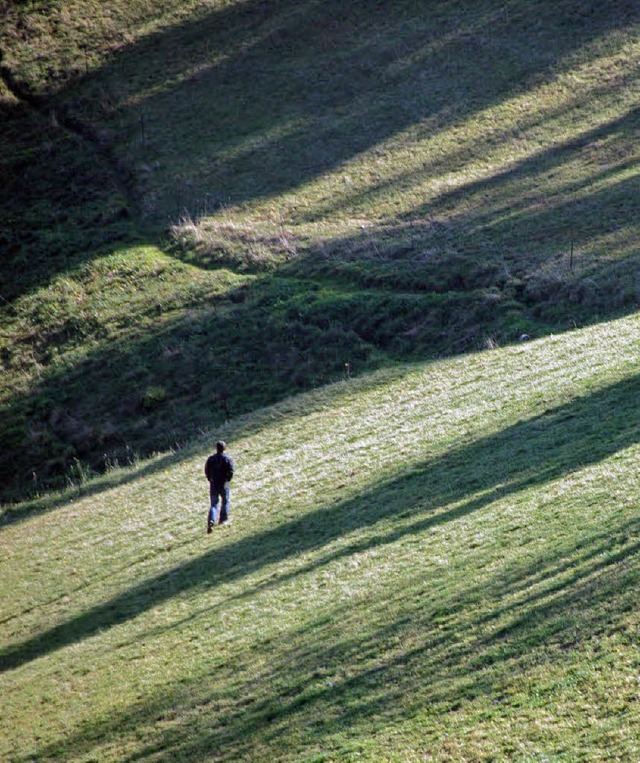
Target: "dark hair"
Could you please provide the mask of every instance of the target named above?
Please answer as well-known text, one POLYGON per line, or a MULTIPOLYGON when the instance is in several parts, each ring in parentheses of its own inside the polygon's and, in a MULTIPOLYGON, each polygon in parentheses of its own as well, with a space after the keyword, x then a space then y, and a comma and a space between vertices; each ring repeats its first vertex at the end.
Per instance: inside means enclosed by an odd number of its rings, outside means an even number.
POLYGON ((226 444, 225 442, 221 440, 216 443, 216 449, 218 453, 223 453, 226 448, 226 444))

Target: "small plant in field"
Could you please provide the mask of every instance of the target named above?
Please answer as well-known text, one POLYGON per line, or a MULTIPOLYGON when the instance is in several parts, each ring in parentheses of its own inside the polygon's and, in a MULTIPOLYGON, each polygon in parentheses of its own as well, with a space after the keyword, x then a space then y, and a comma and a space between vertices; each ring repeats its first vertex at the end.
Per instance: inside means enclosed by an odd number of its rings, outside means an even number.
POLYGON ((77 458, 73 458, 71 462, 70 466, 67 470, 67 484, 69 488, 75 489, 80 493, 93 475, 91 470, 77 458))
POLYGON ((142 408, 146 411, 153 411, 167 401, 168 397, 167 389, 160 385, 154 385, 147 388, 143 393, 141 402, 142 408))

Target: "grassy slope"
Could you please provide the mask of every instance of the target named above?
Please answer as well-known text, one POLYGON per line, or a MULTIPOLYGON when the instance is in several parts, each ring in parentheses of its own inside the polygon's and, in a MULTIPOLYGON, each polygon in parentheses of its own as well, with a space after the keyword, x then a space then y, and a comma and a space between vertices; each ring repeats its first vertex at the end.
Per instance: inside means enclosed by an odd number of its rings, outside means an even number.
POLYGON ((640 568, 638 564, 639 319, 632 317, 529 343, 437 362, 407 365, 335 384, 234 420, 178 454, 167 454, 88 483, 81 494, 15 506, 1 530, 3 712, 0 757, 9 761, 322 761, 637 761, 640 568), (239 468, 233 494, 233 526, 205 536, 206 493, 201 469, 211 441, 222 434, 229 442, 239 468))
POLYGON ((400 360, 452 354, 515 339, 523 330, 535 336, 631 311, 638 307, 637 228, 638 213, 637 4, 588 2, 521 2, 435 3, 325 2, 166 2, 137 2, 61 0, 2 5, 5 19, 0 41, 3 73, 24 102, 1 90, 3 183, 0 245, 3 249, 0 408, 1 433, 0 476, 5 497, 68 475, 183 442, 212 423, 345 375, 345 362, 355 374, 400 360))

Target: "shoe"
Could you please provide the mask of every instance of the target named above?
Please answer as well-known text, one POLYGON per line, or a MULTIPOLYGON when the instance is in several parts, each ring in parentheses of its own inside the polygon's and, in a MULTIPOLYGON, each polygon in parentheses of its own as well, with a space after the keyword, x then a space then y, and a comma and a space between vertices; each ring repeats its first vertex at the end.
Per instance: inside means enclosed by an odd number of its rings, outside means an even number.
POLYGON ((207 534, 211 534, 213 526, 213 525, 209 520, 207 523, 207 534))
POLYGON ((231 524, 231 520, 229 519, 219 523, 222 526, 226 526, 231 524))

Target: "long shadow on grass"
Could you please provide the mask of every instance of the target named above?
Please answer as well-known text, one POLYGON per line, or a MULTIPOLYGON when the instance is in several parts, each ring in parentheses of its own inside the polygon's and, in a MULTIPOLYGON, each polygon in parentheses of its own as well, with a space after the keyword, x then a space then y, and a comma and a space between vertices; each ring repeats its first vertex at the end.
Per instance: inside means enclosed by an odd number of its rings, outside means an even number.
POLYGON ((130 466, 116 469, 102 477, 93 479, 87 484, 78 483, 58 492, 41 497, 37 497, 19 504, 4 506, 0 519, 0 533, 5 526, 23 521, 56 509, 81 497, 97 496, 102 493, 138 480, 146 476, 162 472, 173 465, 182 458, 183 454, 168 453, 156 458, 147 460, 143 465, 136 468, 130 466))
MULTIPOLYGON (((463 350, 466 344, 490 332, 493 319, 501 337, 508 326, 534 331, 537 319, 553 324, 559 319, 581 325, 638 307, 640 290, 638 232, 640 205, 636 168, 638 163, 635 135, 640 131, 640 110, 632 107, 616 118, 531 155, 485 178, 461 183, 455 190, 443 192, 398 220, 350 237, 337 238, 303 263, 305 271, 367 287, 441 295, 421 322, 417 315, 408 331, 404 326, 386 343, 389 348, 400 348, 410 335, 412 343, 437 346, 437 337, 425 335, 429 329, 439 328, 451 349, 463 350), (596 144, 616 145, 616 159, 576 177, 572 166, 581 164, 596 144)), ((393 193, 393 185, 412 181, 403 177, 372 187, 358 196, 340 198, 340 204, 365 204, 367 195, 393 193)), ((373 333, 366 323, 360 323, 364 335, 373 333)))
MULTIPOLYGON (((37 472, 44 488, 56 483, 77 459, 94 469, 103 470, 105 460, 121 460, 129 447, 146 454, 192 440, 193 434, 228 418, 344 375, 346 362, 357 374, 388 362, 469 351, 496 334, 501 343, 524 333, 582 325, 637 309, 640 292, 637 227, 640 211, 631 155, 574 183, 561 183, 551 196, 540 191, 547 177, 571 164, 584 149, 602 142, 626 153, 640 116, 635 108, 620 117, 516 164, 510 169, 444 194, 411 218, 308 243, 293 241, 299 253, 291 262, 261 276, 248 276, 244 286, 197 306, 202 312, 183 315, 193 304, 178 302, 181 318, 160 323, 115 346, 104 345, 84 360, 49 376, 29 393, 14 396, 2 408, 4 449, 0 455, 0 481, 5 491, 24 489, 31 472, 37 472), (164 397, 154 408, 145 407, 144 390, 156 387, 164 397), (447 210, 473 198, 470 208, 447 217, 447 210)), ((90 322, 80 314, 40 333, 31 326, 24 339, 36 361, 47 366, 53 345, 76 342, 75 330, 101 335, 100 319, 90 322)), ((173 252, 201 268, 240 267, 230 255, 227 261, 214 246, 213 251, 173 252)), ((247 247, 243 232, 229 233, 229 243, 241 250, 247 247)), ((266 229, 265 239, 273 238, 274 230, 266 229)))
POLYGON ((115 168, 99 156, 94 145, 70 130, 61 128, 44 113, 49 108, 44 105, 42 113, 23 104, 4 103, 0 102, 0 175, 2 179, 0 186, 0 254, 2 261, 0 272, 0 302, 5 305, 38 286, 48 283, 56 274, 68 272, 89 259, 105 255, 127 241, 136 241, 135 209, 123 188, 115 168))
POLYGON ((2 296, 12 298, 96 254, 96 243, 124 235, 123 219, 140 214, 163 225, 186 210, 192 215, 210 212, 221 204, 242 203, 295 189, 414 124, 428 121, 432 132, 489 107, 572 65, 572 54, 616 28, 632 24, 638 15, 633 3, 617 3, 616 8, 572 2, 511 3, 508 10, 486 1, 462 11, 454 4, 435 2, 328 1, 254 0, 225 4, 190 21, 169 26, 116 50, 102 67, 81 77, 67 71, 68 84, 51 83, 53 95, 35 97, 28 85, 12 74, 15 85, 35 108, 27 114, 22 107, 7 106, 7 123, 14 126, 3 134, 6 177, 1 198, 7 210, 0 241, 7 244, 2 296))
MULTIPOLYGON (((264 668, 256 671, 254 649, 236 649, 232 665, 221 665, 213 658, 209 664, 215 675, 202 674, 188 683, 173 683, 126 709, 88 725, 64 740, 67 754, 86 754, 110 741, 135 735, 138 745, 130 761, 161 755, 166 761, 197 759, 214 749, 221 756, 241 760, 272 759, 276 748, 281 759, 297 759, 302 744, 307 756, 316 746, 326 752, 333 744, 339 758, 340 735, 347 729, 359 739, 422 716, 421 730, 445 729, 452 714, 463 712, 472 702, 489 698, 498 718, 513 705, 520 708, 528 696, 551 691, 550 703, 559 691, 558 680, 574 684, 580 677, 570 670, 561 673, 566 657, 592 645, 597 652, 601 640, 614 635, 623 650, 635 635, 625 626, 625 616, 635 608, 640 574, 637 537, 638 520, 612 527, 605 533, 576 534, 551 545, 541 556, 521 562, 512 557, 509 566, 479 582, 471 575, 455 588, 455 595, 439 594, 432 579, 404 578, 407 588, 390 597, 368 598, 365 607, 341 602, 297 630, 289 631, 286 644, 278 640, 269 644, 269 658, 264 668), (544 686, 545 675, 528 676, 545 663, 552 686, 544 686), (512 697, 514 676, 518 686, 517 698, 512 697), (434 728, 423 718, 427 709, 434 728)), ((58 754, 59 744, 39 750, 43 761, 58 754)), ((509 737, 521 731, 515 719, 509 724, 509 737)), ((434 738, 422 742, 433 753, 434 738)))
MULTIPOLYGON (((513 340, 523 332, 566 330, 637 309, 640 290, 638 261, 636 181, 624 173, 577 201, 569 188, 540 207, 539 199, 518 199, 512 184, 532 177, 533 167, 525 163, 509 172, 469 186, 468 194, 493 194, 493 201, 445 224, 435 220, 406 221, 312 245, 292 263, 256 278, 228 294, 211 298, 198 313, 186 313, 189 303, 180 305, 180 319, 170 320, 114 346, 105 343, 83 361, 62 367, 28 392, 11 397, 2 407, 4 449, 0 455, 1 493, 28 489, 30 473, 38 473, 42 487, 49 488, 66 477, 76 460, 100 472, 108 461, 122 460, 132 449, 145 455, 189 442, 197 432, 303 390, 344 377, 346 367, 358 374, 392 362, 466 352, 495 336, 500 342, 513 340), (158 389, 163 397, 151 408, 145 398, 146 390, 158 389), (600 240, 584 262, 580 249, 600 240), (495 238, 511 245, 510 251, 496 250, 495 238), (575 242, 575 269, 568 252, 575 242), (621 236, 609 249, 609 237, 621 236)), ((631 132, 639 115, 636 110, 582 137, 589 143, 631 132)), ((539 156, 539 174, 557 165, 573 149, 565 145, 539 156)), ((26 340, 45 364, 56 332, 49 338, 31 331, 26 340)), ((219 268, 223 263, 198 257, 197 266, 219 268)), ((62 341, 74 342, 72 318, 68 337, 62 341)))
POLYGON ((638 536, 638 522, 612 528, 611 535, 603 535, 499 574, 479 586, 470 580, 455 599, 440 600, 429 589, 430 581, 408 601, 399 590, 397 599, 377 603, 387 608, 383 626, 364 625, 348 605, 337 607, 333 623, 319 621, 298 636, 302 645, 280 650, 261 678, 266 686, 278 685, 276 690, 227 714, 213 729, 202 724, 202 736, 190 737, 183 729, 160 735, 159 743, 148 746, 145 751, 169 750, 169 760, 212 746, 227 745, 231 752, 248 756, 258 741, 275 749, 295 737, 294 729, 310 733, 306 744, 326 745, 327 739, 359 724, 372 724, 373 729, 384 729, 422 714, 437 714, 445 727, 449 714, 462 711, 475 700, 490 697, 494 707, 510 708, 513 676, 519 679, 521 696, 541 691, 540 677, 527 686, 526 675, 540 660, 564 662, 565 656, 617 631, 622 643, 633 643, 633 632, 623 626, 625 616, 637 603, 639 543, 625 540, 626 535, 638 536), (526 592, 543 577, 544 585, 505 604, 515 588, 526 592))
MULTIPOLYGON (((86 483, 80 482, 59 492, 31 499, 18 504, 4 506, 0 521, 0 534, 4 526, 21 522, 54 510, 80 497, 96 496, 104 492, 139 480, 144 477, 159 473, 202 451, 203 447, 212 447, 212 443, 221 436, 225 437, 226 425, 222 423, 211 435, 203 435, 175 452, 170 452, 142 461, 135 467, 117 468, 86 483)), ((246 425, 238 417, 230 424, 234 439, 241 438, 246 432, 255 435, 281 417, 297 415, 302 411, 307 415, 324 409, 326 405, 338 402, 340 396, 352 394, 350 386, 332 385, 329 401, 325 394, 314 399, 308 396, 291 398, 274 409, 262 408, 252 412, 246 425)), ((405 375, 406 366, 386 369, 381 375, 372 374, 357 381, 359 392, 389 384, 405 375)), ((205 414, 200 423, 204 426, 219 418, 215 412, 205 406, 205 414)), ((209 396, 205 394, 202 399, 208 400, 209 396)), ((114 407, 107 405, 112 413, 114 407)), ((195 422, 190 431, 197 427, 195 422)))
MULTIPOLYGON (((589 464, 595 463, 640 440, 640 413, 636 404, 640 390, 640 378, 633 377, 488 437, 426 462, 420 467, 352 500, 321 509, 260 534, 224 546, 136 586, 105 603, 22 643, 5 648, 0 658, 0 667, 6 671, 123 622, 186 590, 214 587, 220 583, 241 579, 265 567, 323 547, 349 533, 371 527, 395 510, 405 517, 414 515, 417 521, 389 538, 395 541, 400 535, 448 523, 478 510, 491 501, 549 481, 589 464), (480 491, 486 491, 482 497, 472 497, 480 491)), ((371 547, 386 540, 373 537, 371 547)), ((352 553, 354 548, 339 553, 352 553)))
MULTIPOLYGON (((511 2, 508 14, 487 1, 462 16, 454 3, 338 3, 256 2, 251 0, 159 32, 117 52, 103 68, 39 104, 36 115, 11 107, 11 129, 3 133, 7 163, 7 296, 14 297, 113 248, 115 240, 133 236, 128 216, 134 215, 111 165, 92 161, 91 142, 68 129, 60 134, 44 116, 54 106, 81 133, 83 123, 106 125, 119 149, 138 158, 143 187, 159 206, 149 216, 173 212, 228 200, 240 202, 291 190, 417 122, 428 121, 435 132, 528 88, 531 82, 572 64, 572 52, 636 17, 633 4, 620 4, 616 10, 545 2, 533 12, 526 3, 511 2), (150 71, 146 61, 164 61, 150 71)), ((512 338, 536 328, 532 315, 555 329, 622 313, 638 305, 637 246, 632 227, 638 213, 631 181, 623 178, 579 204, 560 196, 552 201, 523 200, 506 216, 504 204, 517 195, 510 182, 558 169, 575 147, 565 144, 488 181, 468 186, 481 212, 450 221, 412 221, 334 240, 302 253, 297 264, 229 297, 232 304, 207 304, 200 318, 164 322, 168 313, 158 306, 160 328, 119 346, 104 346, 87 360, 46 376, 42 384, 9 399, 1 412, 4 448, 0 457, 1 493, 11 499, 26 492, 35 471, 45 490, 65 479, 76 460, 99 471, 129 448, 144 455, 189 441, 197 431, 292 394, 340 378, 347 362, 356 374, 398 359, 412 359, 476 349, 496 331, 512 338), (575 218, 607 222, 584 227, 586 239, 629 227, 628 261, 618 268, 599 262, 587 273, 590 281, 530 277, 529 263, 571 247, 571 228, 578 229, 576 248, 583 243, 575 218), (145 409, 145 392, 150 389, 166 401, 145 409), (485 193, 497 195, 495 202, 481 202, 485 193)), ((58 331, 40 331, 35 313, 17 362, 50 367, 50 349, 60 343, 100 340, 102 326, 79 309, 77 319, 58 331)), ((581 144, 625 140, 637 121, 636 111, 581 137, 581 144)), ((415 210, 418 217, 439 212, 460 200, 454 191, 431 210, 415 210)), ((11 368, 12 352, 7 348, 0 359, 11 368)), ((105 147, 101 154, 107 162, 113 147, 105 147)), ((467 161, 464 154, 443 160, 467 161)), ((198 253, 196 265, 209 265, 198 253)))

